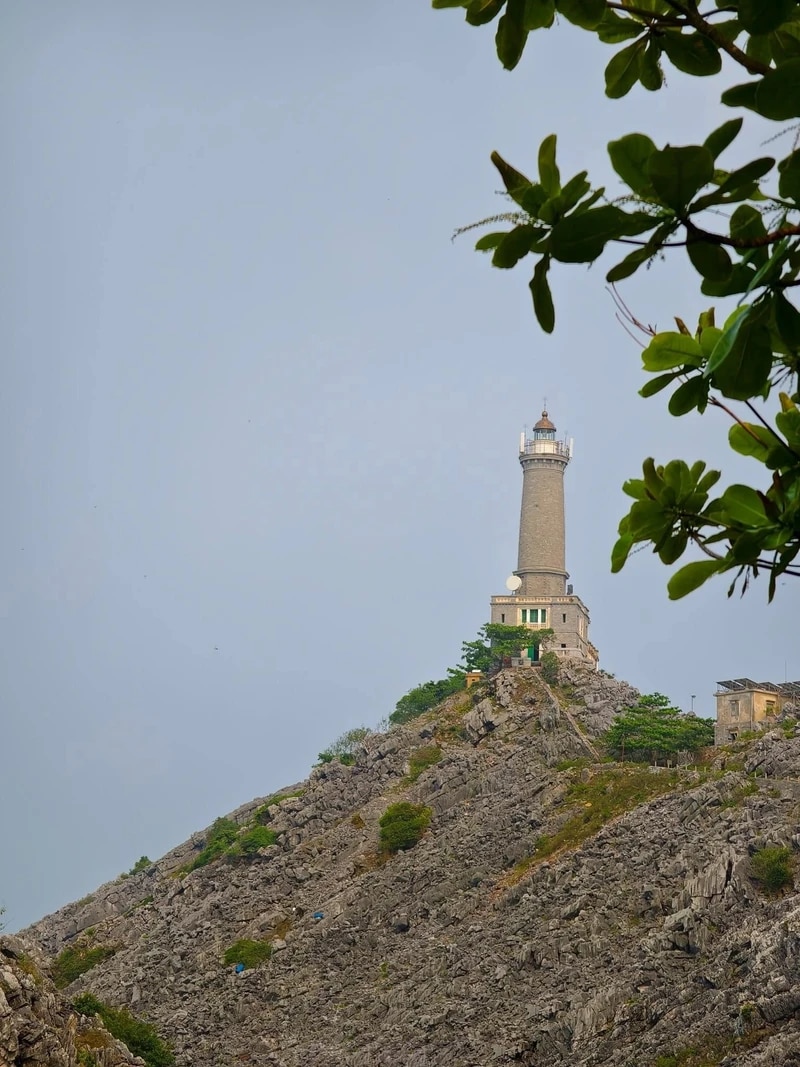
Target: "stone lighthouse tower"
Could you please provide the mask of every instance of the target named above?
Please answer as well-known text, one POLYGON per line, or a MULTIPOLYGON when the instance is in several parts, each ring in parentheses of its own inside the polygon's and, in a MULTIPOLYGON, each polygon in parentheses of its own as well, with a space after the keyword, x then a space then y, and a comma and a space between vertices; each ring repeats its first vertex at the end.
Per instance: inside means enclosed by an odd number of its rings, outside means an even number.
POLYGON ((572 454, 571 443, 556 438, 556 429, 545 410, 528 437, 523 431, 520 438, 519 459, 523 473, 523 481, 517 568, 506 583, 509 594, 491 598, 491 622, 509 625, 526 625, 531 631, 531 641, 526 654, 534 662, 539 659, 540 649, 536 636, 537 630, 552 629, 554 634, 547 647, 561 656, 577 659, 591 666, 597 666, 598 654, 588 637, 589 611, 567 582, 568 576, 565 564, 565 531, 564 474, 572 454))

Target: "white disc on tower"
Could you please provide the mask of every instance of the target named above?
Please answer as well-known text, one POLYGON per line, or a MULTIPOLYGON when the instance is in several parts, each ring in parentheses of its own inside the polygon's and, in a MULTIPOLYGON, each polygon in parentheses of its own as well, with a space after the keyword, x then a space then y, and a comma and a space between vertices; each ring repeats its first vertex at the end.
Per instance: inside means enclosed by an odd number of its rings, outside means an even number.
POLYGON ((517 575, 511 575, 506 581, 506 585, 507 589, 511 591, 515 591, 519 589, 522 584, 522 579, 517 575))

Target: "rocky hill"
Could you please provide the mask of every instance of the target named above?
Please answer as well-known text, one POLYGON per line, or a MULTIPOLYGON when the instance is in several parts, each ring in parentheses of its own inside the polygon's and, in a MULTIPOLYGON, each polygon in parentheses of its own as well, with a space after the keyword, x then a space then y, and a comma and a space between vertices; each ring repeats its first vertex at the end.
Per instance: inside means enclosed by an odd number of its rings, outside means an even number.
POLYGON ((800 842, 800 738, 776 732, 720 755, 700 769, 656 770, 601 762, 593 741, 637 693, 609 676, 568 668, 552 691, 534 670, 503 671, 489 686, 462 693, 407 726, 367 738, 352 767, 334 762, 315 768, 307 781, 243 806, 221 823, 195 836, 147 869, 99 888, 92 899, 68 906, 22 933, 56 962, 68 952, 100 961, 67 987, 70 997, 84 990, 152 1021, 174 1047, 178 1064, 205 1067, 239 1064, 319 1067, 547 1065, 643 1067, 783 1067, 800 1064, 800 904, 791 875, 800 842), (430 825, 414 848, 390 854, 380 849, 380 819, 390 805, 407 801, 429 811, 430 825))

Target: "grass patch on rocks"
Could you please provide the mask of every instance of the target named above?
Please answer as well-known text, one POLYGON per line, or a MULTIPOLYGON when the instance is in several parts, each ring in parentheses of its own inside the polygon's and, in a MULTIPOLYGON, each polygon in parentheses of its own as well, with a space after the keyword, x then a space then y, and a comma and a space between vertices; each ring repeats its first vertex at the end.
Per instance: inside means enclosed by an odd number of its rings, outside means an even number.
POLYGON ((521 859, 512 869, 506 880, 506 885, 515 885, 537 863, 565 850, 573 850, 597 833, 611 820, 658 796, 675 791, 681 780, 676 771, 651 772, 648 768, 634 765, 615 765, 598 770, 585 780, 579 779, 571 783, 562 804, 563 809, 576 809, 556 833, 539 837, 534 855, 521 859))
POLYGON ((273 950, 270 940, 261 940, 239 939, 226 950, 222 959, 226 965, 242 964, 245 969, 255 968, 270 958, 273 950))
POLYGON ((418 748, 412 751, 409 758, 409 772, 405 779, 403 784, 413 784, 425 770, 439 762, 443 754, 440 745, 430 745, 418 748))
POLYGON ((66 948, 57 956, 50 969, 55 987, 61 989, 69 985, 79 977, 115 954, 117 948, 107 945, 92 945, 86 940, 66 948))
POLYGON ((792 887, 794 882, 794 864, 790 849, 784 846, 762 848, 754 853, 751 858, 751 867, 754 878, 764 892, 775 895, 779 894, 783 889, 792 887))
POLYGON ((74 999, 73 1006, 77 1012, 89 1016, 99 1016, 105 1027, 114 1037, 123 1042, 134 1055, 142 1058, 148 1067, 171 1067, 176 1062, 171 1049, 160 1037, 153 1026, 133 1016, 124 1008, 116 1008, 102 1002, 90 993, 84 993, 74 999))

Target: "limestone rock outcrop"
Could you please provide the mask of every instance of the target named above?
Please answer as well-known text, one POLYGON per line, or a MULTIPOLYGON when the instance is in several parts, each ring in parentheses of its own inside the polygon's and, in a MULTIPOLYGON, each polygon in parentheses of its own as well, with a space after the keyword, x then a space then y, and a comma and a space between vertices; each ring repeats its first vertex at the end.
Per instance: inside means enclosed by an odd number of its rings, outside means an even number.
POLYGON ((30 946, 17 937, 0 935, 0 1066, 5 1067, 78 1067, 89 1062, 98 1067, 123 1067, 143 1064, 108 1033, 98 1019, 84 1017, 73 1011, 63 997, 56 992, 43 973, 44 963, 30 946))
MULTIPOLYGON (((535 670, 504 671, 489 684, 454 696, 434 712, 390 733, 367 737, 353 765, 323 764, 258 815, 275 834, 274 843, 249 857, 228 855, 186 874, 180 870, 205 844, 206 830, 143 872, 100 888, 91 902, 67 907, 24 932, 45 953, 54 957, 77 938, 93 911, 93 938, 118 950, 75 982, 68 993, 86 990, 148 1018, 174 1044, 179 1067, 240 1063, 284 1067, 491 1067, 495 1065, 653 1067, 659 1058, 697 1047, 726 1067, 789 1067, 800 1064, 800 900, 793 885, 770 896, 754 875, 752 855, 766 844, 787 847, 795 858, 800 842, 800 746, 778 734, 754 743, 726 768, 638 769, 598 762, 593 744, 619 709, 636 700, 636 690, 615 679, 567 665, 557 686, 546 687, 535 670), (400 799, 431 808, 430 828, 415 847, 388 857, 379 850, 379 816, 400 799), (241 939, 271 941, 270 960, 239 972, 223 962, 224 951, 241 939), (411 774, 416 755, 433 751, 437 761, 411 774)), ((260 797, 231 815, 246 826, 266 801, 260 797)))

